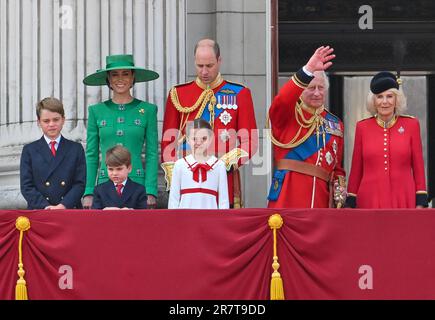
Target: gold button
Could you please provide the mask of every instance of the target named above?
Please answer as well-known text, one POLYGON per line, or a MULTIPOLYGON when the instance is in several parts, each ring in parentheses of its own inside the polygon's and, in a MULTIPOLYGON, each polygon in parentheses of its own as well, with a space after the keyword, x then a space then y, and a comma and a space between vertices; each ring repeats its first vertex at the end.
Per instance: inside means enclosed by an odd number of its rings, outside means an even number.
POLYGON ((387 148, 384 148, 384 151, 387 151, 387 148))
POLYGON ((384 146, 388 145, 386 144, 388 143, 384 143, 384 146))
POLYGON ((387 155, 385 153, 384 157, 387 158, 387 155))
POLYGON ((387 170, 387 167, 385 167, 385 170, 387 170))
POLYGON ((384 132, 386 132, 388 130, 384 128, 384 132))
POLYGON ((387 164, 387 161, 385 161, 384 164, 387 164))
POLYGON ((50 186, 50 182, 48 180, 45 184, 47 187, 50 186))
POLYGON ((387 138, 384 138, 384 141, 387 141, 387 138))
POLYGON ((61 185, 64 186, 65 186, 66 182, 65 184, 65 181, 61 181, 61 185))

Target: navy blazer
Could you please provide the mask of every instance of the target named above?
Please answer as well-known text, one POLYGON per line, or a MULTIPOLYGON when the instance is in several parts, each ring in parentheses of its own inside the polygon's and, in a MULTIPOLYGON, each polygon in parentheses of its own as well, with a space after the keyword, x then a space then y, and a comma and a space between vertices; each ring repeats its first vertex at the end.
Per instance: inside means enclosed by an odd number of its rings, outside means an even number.
POLYGON ((20 163, 20 182, 21 192, 28 205, 28 209, 44 209, 46 206, 62 204, 68 209, 78 208, 82 208, 81 199, 84 192, 86 181, 86 163, 84 150, 81 144, 67 139, 62 136, 55 156, 53 156, 49 147, 44 137, 38 140, 24 146, 22 151, 20 163))
POLYGON ((147 195, 144 186, 135 182, 128 178, 123 190, 121 196, 119 196, 112 180, 105 182, 98 185, 94 188, 93 198, 92 209, 102 209, 106 207, 116 207, 121 208, 125 207, 135 209, 147 209, 147 195))

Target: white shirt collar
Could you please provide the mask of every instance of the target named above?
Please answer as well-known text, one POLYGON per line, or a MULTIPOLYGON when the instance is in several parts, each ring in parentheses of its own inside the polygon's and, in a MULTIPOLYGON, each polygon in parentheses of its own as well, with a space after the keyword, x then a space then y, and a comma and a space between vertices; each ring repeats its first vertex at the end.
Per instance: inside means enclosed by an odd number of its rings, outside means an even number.
MULTIPOLYGON (((51 147, 50 144, 51 140, 52 142, 53 140, 49 138, 45 135, 44 134, 44 138, 48 145, 51 147)), ((58 147, 61 139, 61 135, 60 135, 53 141, 56 141, 56 148, 58 147)))
MULTIPOLYGON (((192 154, 190 154, 186 156, 186 159, 189 165, 192 166, 196 165, 197 161, 196 160, 192 154)), ((208 164, 212 167, 215 163, 216 163, 217 159, 214 155, 211 155, 206 162, 208 164)))
MULTIPOLYGON (((125 179, 122 183, 123 185, 123 189, 124 188, 128 179, 129 178, 125 179)), ((113 182, 113 183, 116 188, 117 183, 113 182)))

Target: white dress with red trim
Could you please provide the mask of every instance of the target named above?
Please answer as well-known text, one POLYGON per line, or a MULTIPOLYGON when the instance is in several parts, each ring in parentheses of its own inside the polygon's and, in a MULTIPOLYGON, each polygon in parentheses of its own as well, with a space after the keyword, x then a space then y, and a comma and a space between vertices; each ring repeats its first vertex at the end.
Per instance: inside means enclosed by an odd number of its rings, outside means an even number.
POLYGON ((191 154, 176 161, 173 169, 173 173, 168 205, 168 209, 179 209, 183 208, 190 209, 229 209, 228 185, 225 164, 214 156, 211 156, 206 163, 198 163, 191 154))

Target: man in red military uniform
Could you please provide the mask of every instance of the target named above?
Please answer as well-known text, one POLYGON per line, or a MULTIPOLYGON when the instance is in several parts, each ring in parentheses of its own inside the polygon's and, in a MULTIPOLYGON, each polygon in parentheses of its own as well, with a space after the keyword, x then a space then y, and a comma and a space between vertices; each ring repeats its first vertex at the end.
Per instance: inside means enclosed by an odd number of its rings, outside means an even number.
POLYGON ((161 148, 161 159, 169 189, 173 163, 188 152, 185 137, 186 122, 201 118, 209 122, 213 129, 215 137, 214 149, 216 156, 224 161, 227 167, 228 187, 230 205, 235 208, 242 207, 240 187, 240 178, 238 168, 248 160, 256 152, 258 143, 258 136, 252 99, 250 90, 244 86, 240 84, 224 80, 219 72, 221 63, 220 50, 218 45, 214 40, 204 39, 197 43, 194 51, 197 76, 196 80, 175 86, 170 91, 167 101, 163 124, 161 148))
POLYGON ((343 147, 343 123, 334 115, 324 108, 324 104, 327 87, 326 76, 323 72, 332 65, 331 61, 334 57, 332 48, 322 46, 316 50, 305 66, 300 70, 283 86, 278 94, 274 99, 269 111, 269 116, 272 127, 272 141, 274 145, 274 156, 275 164, 274 173, 268 199, 268 207, 273 208, 301 207, 306 208, 322 208, 342 206, 344 202, 345 186, 345 173, 342 167, 343 147))

